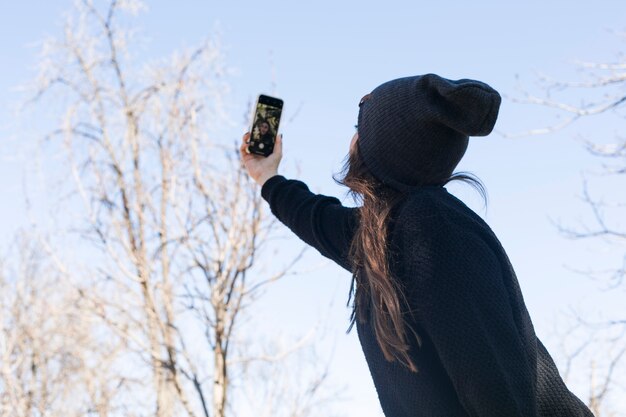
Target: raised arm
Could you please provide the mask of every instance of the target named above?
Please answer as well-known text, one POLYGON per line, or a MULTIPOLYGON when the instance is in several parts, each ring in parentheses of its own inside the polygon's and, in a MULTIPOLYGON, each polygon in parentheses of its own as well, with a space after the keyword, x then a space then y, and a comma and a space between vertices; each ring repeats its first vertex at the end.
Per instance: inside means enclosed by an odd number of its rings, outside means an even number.
POLYGON ((269 203, 272 213, 306 243, 314 247, 324 256, 334 261, 346 270, 353 272, 348 257, 348 251, 357 222, 358 209, 344 207, 337 198, 312 193, 303 182, 296 180, 290 180, 276 173, 282 157, 282 135, 277 136, 273 153, 266 157, 250 154, 247 150, 250 133, 245 133, 240 148, 241 158, 249 174, 261 187, 262 197, 269 203))
POLYGON ((351 265, 348 258, 348 250, 357 225, 358 209, 344 207, 338 199, 334 197, 312 193, 306 184, 298 180, 288 179, 281 175, 274 175, 263 183, 261 191, 262 196, 268 203, 273 214, 302 240, 316 249, 324 256, 332 260, 345 269, 351 272, 351 265))

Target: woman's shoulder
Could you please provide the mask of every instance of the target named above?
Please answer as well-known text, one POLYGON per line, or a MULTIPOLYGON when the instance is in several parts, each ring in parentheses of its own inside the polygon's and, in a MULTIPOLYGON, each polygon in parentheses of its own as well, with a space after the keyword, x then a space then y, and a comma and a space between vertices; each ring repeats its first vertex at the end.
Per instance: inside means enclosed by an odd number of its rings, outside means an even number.
POLYGON ((396 220, 401 230, 411 235, 417 231, 422 231, 421 235, 427 234, 435 238, 445 238, 443 236, 463 234, 466 238, 489 239, 496 238, 489 225, 476 213, 462 201, 442 187, 421 187, 407 195, 398 210, 396 220))
POLYGON ((447 191, 444 187, 438 186, 430 186, 428 187, 420 187, 408 193, 401 203, 398 212, 398 217, 415 222, 427 221, 433 218, 445 219, 454 216, 470 216, 475 213, 459 199, 447 191))
MULTIPOLYGON (((420 196, 412 196, 406 200, 405 205, 399 213, 397 235, 398 250, 401 255, 400 263, 403 271, 407 268, 416 268, 431 271, 440 271, 455 267, 455 271, 470 270, 499 271, 504 258, 504 252, 497 238, 486 223, 460 200, 446 192, 438 191, 428 191, 420 196)), ((464 285, 465 276, 461 274, 451 274, 447 279, 448 281, 456 279, 464 285)), ((441 278, 437 275, 430 278, 437 280, 441 278)), ((429 275, 421 275, 426 279, 429 275)))

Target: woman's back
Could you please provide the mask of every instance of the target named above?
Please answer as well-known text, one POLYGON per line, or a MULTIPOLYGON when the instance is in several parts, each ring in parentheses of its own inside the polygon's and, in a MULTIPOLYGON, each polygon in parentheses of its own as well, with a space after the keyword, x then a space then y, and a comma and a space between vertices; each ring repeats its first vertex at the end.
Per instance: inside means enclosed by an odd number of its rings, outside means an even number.
MULTIPOLYGON (((394 412, 388 415, 491 415, 591 416, 586 407, 565 386, 551 357, 536 335, 513 268, 504 249, 490 227, 473 211, 442 187, 422 187, 412 192, 394 212, 389 234, 394 250, 392 267, 405 288, 410 308, 415 316, 408 321, 422 338, 422 348, 413 347, 419 370, 418 374, 404 373, 401 369, 379 360, 369 325, 358 326, 360 339, 373 352, 366 352, 372 373, 393 372, 392 380, 405 380, 407 400, 415 403, 405 409, 436 407, 436 411, 415 414, 394 412), (424 394, 411 399, 410 392, 424 394)), ((393 398, 387 391, 396 389, 384 384, 378 388, 386 397, 393 398)), ((398 399, 392 399, 389 404, 399 404, 398 399)))

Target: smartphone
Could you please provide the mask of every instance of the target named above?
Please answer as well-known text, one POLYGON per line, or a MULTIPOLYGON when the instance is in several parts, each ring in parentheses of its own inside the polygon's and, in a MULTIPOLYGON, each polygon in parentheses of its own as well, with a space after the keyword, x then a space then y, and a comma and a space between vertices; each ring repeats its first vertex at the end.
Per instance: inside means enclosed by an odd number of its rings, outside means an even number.
POLYGON ((267 157, 273 152, 275 141, 279 126, 283 107, 283 100, 278 98, 260 94, 257 99, 252 119, 250 140, 248 146, 248 152, 260 155, 267 157))

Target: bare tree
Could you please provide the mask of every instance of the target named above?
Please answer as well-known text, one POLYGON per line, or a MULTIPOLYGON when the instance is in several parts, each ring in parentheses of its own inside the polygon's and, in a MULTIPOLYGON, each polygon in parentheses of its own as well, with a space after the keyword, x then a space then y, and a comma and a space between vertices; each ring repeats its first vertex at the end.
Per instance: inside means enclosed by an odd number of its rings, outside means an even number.
POLYGON ((94 336, 95 325, 83 314, 80 298, 61 271, 51 261, 36 237, 26 233, 21 233, 0 262, 0 322, 2 326, 0 337, 0 415, 21 417, 34 416, 79 416, 90 415, 107 416, 116 411, 116 392, 125 388, 131 381, 110 381, 112 361, 122 346, 117 338, 103 342, 94 336))
POLYGON ((626 353, 625 336, 625 327, 614 327, 610 322, 602 321, 593 321, 588 318, 589 314, 583 314, 575 309, 571 308, 567 316, 562 318, 563 324, 555 322, 552 334, 559 342, 561 366, 561 373, 566 383, 583 384, 588 388, 587 404, 596 417, 624 415, 616 411, 620 406, 614 404, 614 400, 621 398, 624 387, 622 359, 626 353))
MULTIPOLYGON (((510 101, 541 106, 555 110, 561 119, 557 124, 515 134, 503 133, 504 137, 519 137, 554 133, 588 116, 612 113, 618 116, 619 123, 623 123, 623 109, 626 102, 626 61, 621 54, 615 62, 600 63, 594 62, 576 62, 584 81, 566 82, 543 75, 539 75, 539 86, 546 96, 540 97, 524 91, 524 98, 509 97, 510 101), (559 94, 566 94, 570 99, 559 99, 559 94)), ((626 316, 600 320, 591 320, 578 312, 573 312, 570 319, 574 325, 561 335, 565 361, 565 375, 569 376, 574 361, 589 367, 589 388, 588 405, 596 416, 616 416, 608 399, 610 391, 626 393, 623 366, 626 349, 626 316)), ((556 227, 563 236, 572 239, 594 240, 601 244, 617 248, 621 254, 614 268, 597 271, 579 271, 596 281, 608 284, 607 289, 621 290, 626 272, 626 231, 623 223, 626 192, 618 192, 613 195, 618 198, 611 202, 593 196, 585 178, 582 199, 590 210, 591 223, 578 227, 565 226, 555 222, 556 227)), ((589 140, 584 140, 584 145, 590 154, 602 159, 603 178, 606 182, 610 176, 618 185, 617 190, 626 190, 626 136, 616 136, 611 143, 599 143, 589 140)))
POLYGON ((223 80, 227 72, 218 42, 208 40, 196 49, 177 54, 167 60, 138 67, 131 58, 132 31, 124 30, 128 15, 140 11, 144 5, 137 0, 109 1, 103 6, 89 0, 81 0, 69 16, 61 39, 50 39, 44 45, 42 63, 33 101, 62 109, 61 125, 47 136, 48 146, 62 145, 76 198, 81 202, 82 236, 96 251, 90 285, 79 288, 82 306, 106 325, 109 333, 103 336, 121 339, 125 350, 116 356, 118 386, 132 380, 122 401, 128 413, 153 413, 159 417, 179 415, 224 417, 229 413, 232 368, 244 364, 230 360, 238 322, 266 285, 290 274, 302 251, 275 272, 258 274, 259 255, 270 240, 276 221, 266 215, 257 186, 249 179, 239 161, 239 138, 229 145, 216 141, 210 135, 225 118, 222 101, 228 86, 223 80))

